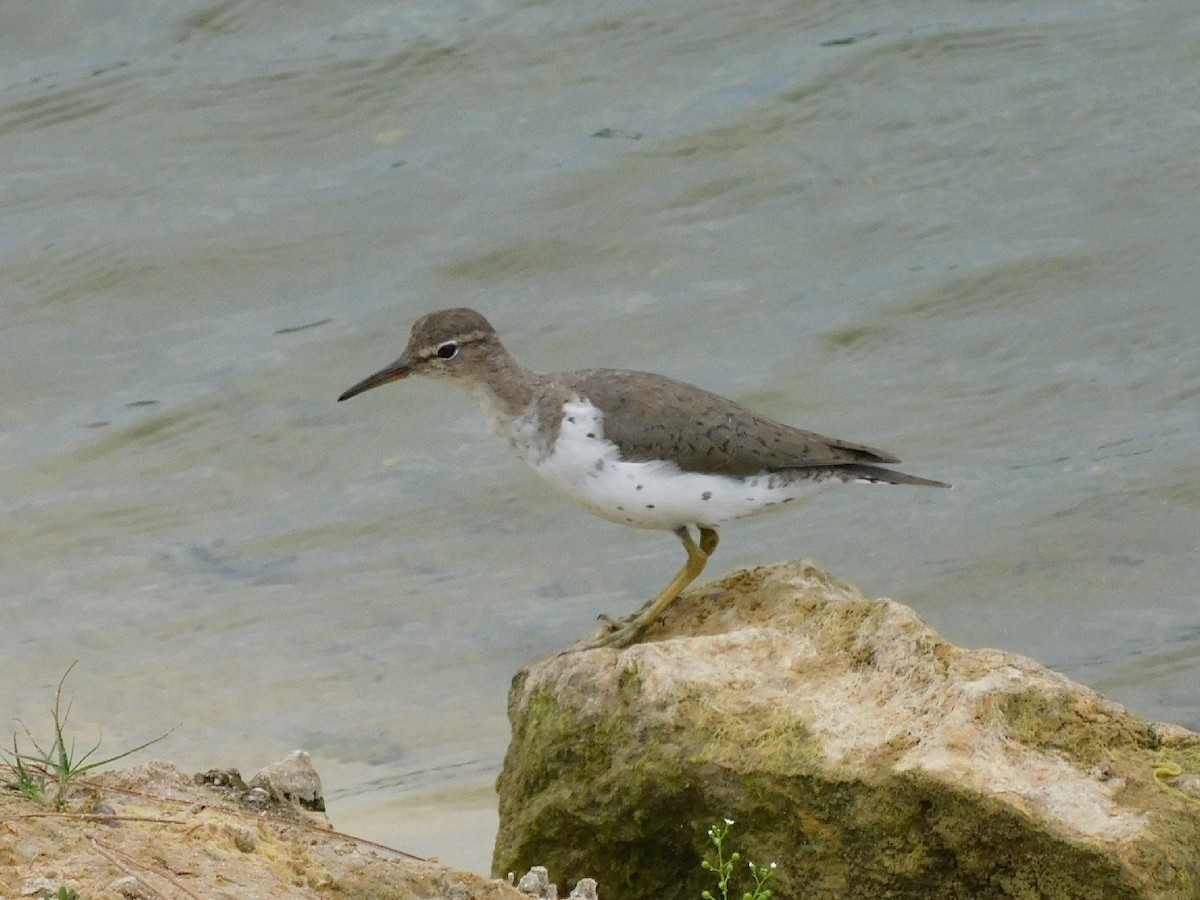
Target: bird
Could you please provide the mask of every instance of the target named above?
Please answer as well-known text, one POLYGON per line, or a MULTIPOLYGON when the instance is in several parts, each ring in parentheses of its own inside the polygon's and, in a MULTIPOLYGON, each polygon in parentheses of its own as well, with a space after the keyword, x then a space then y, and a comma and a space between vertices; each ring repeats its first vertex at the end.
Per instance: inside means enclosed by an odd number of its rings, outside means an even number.
POLYGON ((684 546, 687 561, 673 579, 640 609, 620 621, 607 617, 597 636, 579 643, 578 649, 623 648, 635 643, 687 586, 699 576, 718 545, 718 527, 727 522, 788 505, 830 485, 852 481, 946 488, 950 484, 886 468, 900 460, 883 450, 803 430, 771 420, 734 401, 670 377, 640 371, 593 369, 544 374, 526 368, 505 348, 492 324, 481 314, 467 307, 434 311, 416 320, 401 357, 342 392, 339 403, 377 387, 413 376, 433 378, 466 390, 478 403, 488 424, 536 473, 595 514, 622 525, 673 532, 684 546))

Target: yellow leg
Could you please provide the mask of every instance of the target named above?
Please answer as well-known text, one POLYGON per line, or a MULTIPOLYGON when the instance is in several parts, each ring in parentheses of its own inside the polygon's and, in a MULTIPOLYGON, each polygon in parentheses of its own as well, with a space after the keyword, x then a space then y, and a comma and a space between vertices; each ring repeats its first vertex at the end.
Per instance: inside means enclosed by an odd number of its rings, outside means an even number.
POLYGON ((575 649, 593 649, 607 646, 622 648, 634 642, 649 625, 656 620, 687 586, 700 575, 717 546, 719 538, 714 528, 699 526, 700 540, 698 545, 692 538, 686 526, 675 530, 689 556, 685 565, 664 589, 629 619, 622 622, 610 622, 610 627, 615 629, 579 645, 575 649))

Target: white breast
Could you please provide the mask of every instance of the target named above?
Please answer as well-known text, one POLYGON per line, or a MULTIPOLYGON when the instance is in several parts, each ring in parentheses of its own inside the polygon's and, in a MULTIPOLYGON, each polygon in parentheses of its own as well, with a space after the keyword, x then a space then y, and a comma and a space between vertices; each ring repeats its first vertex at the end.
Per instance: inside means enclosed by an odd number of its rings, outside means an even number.
POLYGON ((786 504, 817 491, 830 481, 796 480, 779 475, 765 474, 745 479, 685 472, 668 462, 631 462, 622 460, 617 446, 603 437, 603 415, 597 408, 582 400, 566 404, 558 438, 550 454, 539 456, 527 440, 531 423, 520 419, 509 424, 509 439, 537 473, 593 512, 615 522, 644 528, 672 530, 685 525, 715 525, 786 504))

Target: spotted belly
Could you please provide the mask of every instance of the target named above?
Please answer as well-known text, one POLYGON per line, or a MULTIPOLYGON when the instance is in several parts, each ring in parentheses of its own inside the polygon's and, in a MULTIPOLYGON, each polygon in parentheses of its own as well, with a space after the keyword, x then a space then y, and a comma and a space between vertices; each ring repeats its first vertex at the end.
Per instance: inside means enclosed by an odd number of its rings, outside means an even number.
POLYGON ((558 438, 551 452, 538 458, 526 457, 537 473, 598 516, 620 523, 640 528, 671 530, 687 525, 716 525, 771 509, 781 508, 838 481, 829 471, 767 473, 743 478, 681 471, 675 464, 661 461, 630 461, 623 459, 617 445, 603 438, 600 416, 589 404, 581 403, 567 409, 558 438))

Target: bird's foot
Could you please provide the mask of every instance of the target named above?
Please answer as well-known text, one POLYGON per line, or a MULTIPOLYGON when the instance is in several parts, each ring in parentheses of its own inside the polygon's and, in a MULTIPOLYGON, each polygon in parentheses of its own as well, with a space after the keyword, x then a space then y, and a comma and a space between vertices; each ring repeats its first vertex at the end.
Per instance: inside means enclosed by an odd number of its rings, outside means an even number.
POLYGON ((605 621, 605 625, 590 637, 580 641, 571 647, 569 652, 575 652, 610 647, 614 649, 622 649, 635 642, 648 625, 648 621, 640 621, 638 616, 635 614, 624 619, 614 619, 606 615, 600 617, 605 621))
POLYGON ((645 629, 650 620, 640 621, 655 602, 656 598, 652 598, 635 611, 623 617, 618 617, 603 613, 596 618, 603 624, 594 635, 579 642, 572 647, 572 651, 593 649, 608 646, 620 649, 632 643, 645 629))
POLYGON ((623 617, 617 617, 603 613, 597 617, 598 621, 602 622, 607 630, 616 630, 633 622, 643 613, 649 608, 653 601, 652 599, 635 611, 623 617))

